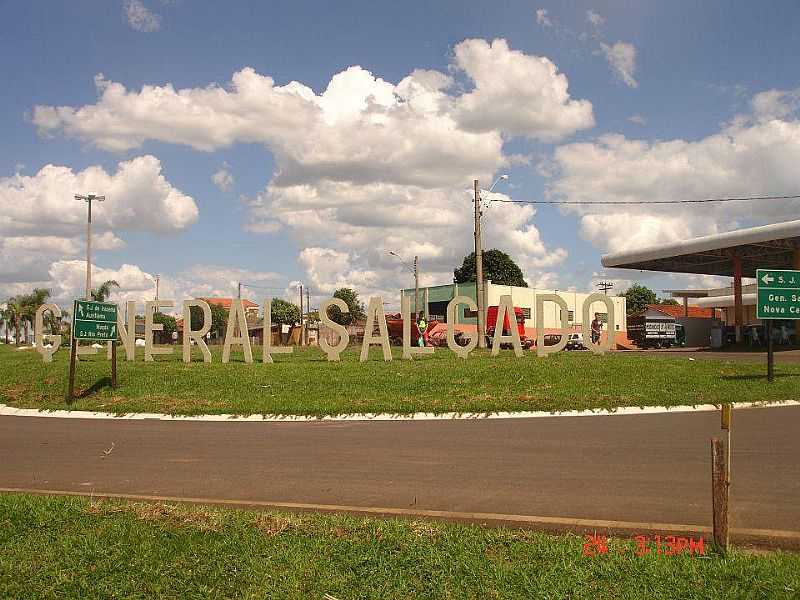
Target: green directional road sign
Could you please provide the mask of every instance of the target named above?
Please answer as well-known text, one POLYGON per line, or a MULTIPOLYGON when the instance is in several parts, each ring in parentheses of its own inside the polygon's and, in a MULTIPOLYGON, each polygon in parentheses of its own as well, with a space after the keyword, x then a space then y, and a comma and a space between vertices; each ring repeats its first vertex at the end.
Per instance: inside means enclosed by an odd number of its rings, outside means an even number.
POLYGON ((92 301, 74 300, 72 338, 78 340, 100 341, 117 340, 117 305, 113 303, 105 303, 92 301))
POLYGON ((800 270, 787 270, 757 269, 757 319, 800 319, 800 270))

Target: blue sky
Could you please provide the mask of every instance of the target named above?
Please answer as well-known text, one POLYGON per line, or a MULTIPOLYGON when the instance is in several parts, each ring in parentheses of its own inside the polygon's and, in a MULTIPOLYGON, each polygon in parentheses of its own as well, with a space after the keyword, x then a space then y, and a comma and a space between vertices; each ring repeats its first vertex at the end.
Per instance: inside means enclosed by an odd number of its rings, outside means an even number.
MULTIPOLYGON (((127 272, 124 292, 140 297, 156 272, 174 294, 233 293, 239 278, 279 293, 300 280, 322 296, 343 283, 381 294, 408 285, 401 270, 382 250, 421 255, 428 283, 442 283, 472 242, 469 221, 453 220, 450 230, 430 225, 451 210, 471 210, 466 191, 478 175, 486 187, 501 172, 511 173, 510 185, 496 190, 516 199, 564 198, 705 197, 731 193, 795 193, 800 189, 783 160, 800 149, 795 126, 799 8, 796 3, 584 2, 233 2, 105 0, 62 3, 1 2, 0 75, 7 85, 0 97, 0 203, 40 202, 54 213, 37 223, 13 215, 3 237, 0 295, 37 285, 55 286, 57 297, 70 296, 77 264, 53 271, 54 263, 80 260, 79 242, 81 210, 71 194, 108 190, 63 189, 63 199, 39 173, 46 164, 66 167, 76 174, 96 165, 113 176, 120 162, 154 156, 167 183, 196 205, 196 219, 177 217, 164 228, 151 218, 165 198, 114 208, 130 215, 98 222, 98 232, 113 235, 94 261, 114 277, 125 263, 140 270, 127 272), (283 197, 267 187, 282 164, 274 155, 301 156, 290 144, 316 143, 296 135, 252 141, 244 134, 206 150, 192 147, 194 132, 179 140, 157 132, 181 117, 179 112, 162 123, 134 120, 109 105, 108 127, 125 127, 131 147, 110 149, 103 133, 77 119, 43 123, 34 107, 92 107, 101 101, 94 77, 99 74, 135 95, 146 85, 201 90, 215 83, 230 90, 232 75, 248 66, 280 87, 296 80, 321 96, 334 75, 356 65, 395 86, 416 69, 432 70, 454 77, 444 100, 456 102, 473 88, 497 83, 474 79, 483 66, 456 65, 455 48, 466 40, 485 40, 495 50, 490 76, 503 76, 505 54, 547 58, 568 81, 568 102, 591 102, 591 125, 574 123, 545 138, 531 122, 519 124, 512 96, 507 111, 483 123, 480 115, 505 101, 497 96, 473 110, 464 128, 503 139, 495 157, 523 156, 509 166, 459 167, 437 166, 438 181, 413 182, 413 191, 399 175, 377 173, 369 190, 359 188, 358 175, 332 176, 350 187, 330 193, 331 177, 315 175, 317 166, 298 160, 303 193, 319 193, 318 205, 305 206, 302 196, 283 197), (366 216, 377 200, 396 195, 389 208, 407 218, 408 228, 366 216), (298 258, 321 234, 305 225, 315 214, 334 223, 332 237, 298 258), (609 53, 617 42, 628 55, 628 81, 609 53), (755 172, 738 172, 734 149, 742 147, 755 172), (49 235, 50 251, 35 251, 26 239, 49 235), (221 190, 210 177, 224 168, 233 183, 221 190), (731 147, 716 150, 711 135, 727 138, 731 147), (636 162, 634 143, 641 143, 647 163, 636 162), (658 144, 672 140, 690 146, 678 149, 658 144), (378 248, 383 238, 403 247, 378 248), (695 167, 686 172, 673 167, 682 161, 695 167), (607 135, 622 136, 617 144, 602 140, 607 135), (599 183, 598 172, 617 176, 599 183), (363 206, 349 206, 349 199, 359 197, 363 206), (726 177, 710 176, 716 170, 730 172, 726 177), (491 43, 503 39, 508 52, 491 43)), ((745 207, 736 214, 696 214, 644 207, 634 215, 567 213, 551 207, 512 216, 502 215, 507 205, 492 205, 486 212, 497 228, 488 227, 486 246, 506 249, 520 261, 531 284, 586 289, 601 275, 600 253, 649 240, 660 241, 782 219, 796 206, 745 207), (503 231, 519 231, 517 245, 507 243, 503 231)), ((153 180, 107 202, 137 203, 158 183, 153 180)), ((646 278, 655 288, 713 282, 660 276, 646 278)), ((508 90, 535 85, 535 76, 508 72, 508 90)), ((340 170, 363 168, 357 149, 347 148, 353 159, 335 157, 340 170)), ((216 136, 215 122, 187 124, 198 136, 216 136)), ((535 89, 522 90, 518 108, 535 104, 535 89)), ((611 273, 621 289, 640 274, 611 273)))

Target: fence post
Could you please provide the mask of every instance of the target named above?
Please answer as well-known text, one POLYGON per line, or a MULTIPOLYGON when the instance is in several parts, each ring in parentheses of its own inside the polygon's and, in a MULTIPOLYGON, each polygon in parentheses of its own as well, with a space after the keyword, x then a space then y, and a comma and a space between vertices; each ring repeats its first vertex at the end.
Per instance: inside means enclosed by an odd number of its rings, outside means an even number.
POLYGON ((718 549, 724 553, 728 550, 729 539, 728 522, 728 490, 725 455, 723 449, 723 444, 719 438, 712 438, 711 442, 712 466, 712 498, 713 520, 713 534, 714 542, 718 549))

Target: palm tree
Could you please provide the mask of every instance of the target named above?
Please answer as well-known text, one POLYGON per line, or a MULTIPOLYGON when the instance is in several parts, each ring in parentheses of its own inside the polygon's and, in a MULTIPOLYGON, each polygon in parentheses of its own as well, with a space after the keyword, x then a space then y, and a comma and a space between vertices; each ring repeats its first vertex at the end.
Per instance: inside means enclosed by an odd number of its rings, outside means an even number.
POLYGON ((4 328, 5 334, 5 344, 8 345, 9 341, 8 328, 9 330, 9 320, 8 309, 7 304, 3 304, 0 310, 0 324, 2 324, 4 328))
POLYGON ((35 315, 39 308, 47 301, 51 294, 50 290, 41 288, 35 288, 32 293, 21 297, 22 311, 21 318, 25 325, 25 339, 28 339, 30 330, 33 326, 35 315))
POLYGON ((96 289, 91 291, 91 296, 92 300, 99 302, 105 302, 108 297, 110 296, 112 287, 120 287, 116 280, 106 280, 101 286, 96 289))
POLYGON ((15 344, 18 346, 20 342, 20 327, 24 306, 20 298, 15 296, 10 298, 7 303, 6 313, 7 323, 15 328, 15 344))

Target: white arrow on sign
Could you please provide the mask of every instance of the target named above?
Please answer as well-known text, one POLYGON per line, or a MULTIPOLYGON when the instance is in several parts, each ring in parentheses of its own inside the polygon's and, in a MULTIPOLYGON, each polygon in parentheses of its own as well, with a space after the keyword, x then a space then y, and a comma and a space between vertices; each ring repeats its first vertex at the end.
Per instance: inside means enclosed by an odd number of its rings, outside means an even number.
POLYGON ((766 284, 770 284, 770 283, 774 282, 774 278, 772 277, 767 273, 762 277, 762 281, 766 284))

